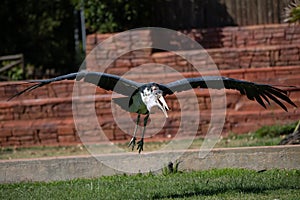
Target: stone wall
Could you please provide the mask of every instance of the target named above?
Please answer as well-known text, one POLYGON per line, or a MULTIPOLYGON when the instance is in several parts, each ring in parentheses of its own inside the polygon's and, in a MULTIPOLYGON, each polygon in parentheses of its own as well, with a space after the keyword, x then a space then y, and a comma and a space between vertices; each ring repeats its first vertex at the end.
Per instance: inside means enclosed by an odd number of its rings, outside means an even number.
MULTIPOLYGON (((180 30, 181 33, 185 34, 202 45, 204 49, 213 48, 230 48, 239 47, 262 46, 277 45, 281 45, 300 44, 300 28, 298 25, 288 24, 267 24, 265 25, 256 25, 250 26, 232 27, 214 28, 204 29, 200 29, 180 30)), ((100 34, 96 33, 87 36, 87 53, 89 53, 96 45, 116 34, 100 34)), ((144 38, 151 34, 151 31, 145 31, 141 33, 144 38)), ((157 42, 154 38, 153 42, 154 44, 157 42)))
MULTIPOLYGON (((77 133, 73 119, 72 100, 72 88, 74 83, 71 81, 65 81, 61 83, 55 83, 36 90, 22 96, 18 99, 7 102, 4 100, 25 86, 17 82, 3 83, 0 84, 2 89, 1 95, 2 99, 0 105, 0 128, 1 132, 0 137, 1 146, 21 145, 60 144, 80 143, 80 138, 77 133), (39 94, 43 94, 43 98, 40 98, 39 94)), ((276 105, 272 103, 267 110, 258 105, 256 102, 250 101, 245 97, 240 96, 238 92, 228 90, 226 98, 227 111, 223 134, 231 132, 242 133, 255 130, 264 125, 280 124, 297 120, 299 117, 299 110, 288 106, 289 112, 284 111, 276 105)), ((271 68, 249 69, 227 70, 221 71, 221 74, 225 76, 256 81, 264 83, 272 83, 276 84, 279 80, 281 85, 300 85, 300 67, 275 67, 271 68)), ((131 138, 130 133, 125 133, 119 129, 114 120, 111 110, 111 97, 109 93, 97 88, 95 100, 96 112, 98 116, 98 121, 105 133, 107 138, 114 141, 127 139, 131 138)), ((164 128, 153 137, 165 139, 175 136, 179 128, 180 116, 180 106, 174 95, 167 97, 167 103, 172 109, 169 113, 169 117, 164 128)), ((200 117, 201 121, 197 135, 201 135, 206 133, 210 121, 211 113, 210 94, 205 90, 195 90, 199 101, 200 117)), ((88 124, 83 132, 90 135, 88 140, 93 141, 97 138, 97 134, 90 134, 97 129, 97 124, 90 124, 83 122, 88 124)), ((290 96, 293 101, 300 106, 300 93, 299 88, 289 88, 290 96)), ((183 73, 185 77, 192 77, 196 74, 193 72, 183 73)), ((164 76, 165 81, 174 79, 173 75, 164 76)), ((83 103, 87 103, 91 100, 87 97, 83 97, 83 103)), ((133 120, 136 115, 132 115, 133 120)), ((187 132, 187 135, 192 134, 187 132)))
MULTIPOLYGON (((112 62, 106 72, 122 75, 142 64, 149 64, 138 73, 128 74, 128 78, 138 81, 147 81, 154 80, 160 82, 175 81, 178 77, 178 73, 165 73, 158 75, 159 71, 148 68, 155 64, 162 64, 176 70, 182 77, 192 77, 202 75, 212 75, 217 71, 204 70, 200 73, 195 70, 195 64, 204 68, 215 63, 221 75, 245 80, 271 84, 279 86, 292 85, 297 87, 282 87, 289 91, 289 96, 296 104, 300 106, 300 34, 299 27, 281 24, 244 27, 230 27, 210 29, 183 31, 206 47, 206 51, 211 58, 206 56, 198 57, 200 50, 182 50, 180 53, 193 60, 193 65, 174 52, 160 52, 149 49, 144 49, 133 51, 119 57, 116 61, 112 62)), ((64 81, 45 86, 7 102, 8 98, 17 92, 27 87, 31 83, 17 82, 0 82, 0 146, 62 145, 80 143, 81 139, 75 126, 72 99, 74 81, 64 81)), ((227 112, 223 131, 223 135, 233 132, 240 134, 255 130, 264 125, 281 124, 299 120, 299 109, 288 106, 288 113, 273 103, 266 109, 233 91, 228 91, 226 97, 227 112)), ((94 98, 89 92, 96 89, 92 87, 90 91, 87 87, 79 93, 82 98, 73 100, 80 101, 83 109, 80 125, 84 125, 80 134, 85 136, 85 141, 95 142, 100 140, 97 134, 97 128, 98 124, 92 123, 88 119, 85 105, 95 100, 95 109, 98 116, 97 120, 104 131, 105 137, 113 141, 128 140, 134 127, 129 127, 127 131, 122 131, 114 121, 111 106, 111 93, 99 88, 96 90, 94 98)), ((177 134, 180 124, 180 115, 181 109, 175 94, 167 97, 167 103, 172 108, 162 130, 149 138, 168 140, 177 134)), ((197 134, 204 135, 210 123, 211 115, 211 102, 210 94, 205 90, 195 90, 199 104, 200 114, 200 122, 197 134)), ((97 70, 107 55, 118 52, 127 47, 111 44, 106 51, 99 51, 94 54, 96 59, 90 59, 86 66, 90 70, 97 70)), ((112 34, 94 34, 87 37, 87 48, 89 52, 100 42, 108 38, 112 34)), ((154 44, 156 40, 151 40, 151 34, 148 30, 132 34, 128 41, 142 35, 146 35, 146 41, 139 41, 150 45, 154 44)), ((193 134, 186 130, 186 136, 193 134)), ((133 120, 137 116, 131 115, 133 120)))

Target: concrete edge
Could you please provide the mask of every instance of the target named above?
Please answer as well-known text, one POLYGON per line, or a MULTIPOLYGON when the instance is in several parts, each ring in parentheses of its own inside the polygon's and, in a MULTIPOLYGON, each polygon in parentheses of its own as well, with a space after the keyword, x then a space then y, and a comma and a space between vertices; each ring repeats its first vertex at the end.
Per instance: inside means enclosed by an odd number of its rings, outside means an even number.
POLYGON ((110 154, 92 156, 92 155, 41 158, 27 159, 5 160, 0 160, 0 183, 12 183, 26 181, 50 181, 67 180, 79 178, 94 178, 102 176, 107 176, 119 174, 149 173, 147 172, 161 173, 161 169, 166 166, 171 161, 180 161, 180 170, 190 171, 193 170, 204 170, 216 168, 243 168, 256 170, 279 169, 300 169, 300 145, 288 145, 286 146, 269 146, 253 147, 231 148, 221 148, 201 151, 203 158, 199 157, 200 150, 167 151, 144 153, 140 154, 134 153, 110 154))

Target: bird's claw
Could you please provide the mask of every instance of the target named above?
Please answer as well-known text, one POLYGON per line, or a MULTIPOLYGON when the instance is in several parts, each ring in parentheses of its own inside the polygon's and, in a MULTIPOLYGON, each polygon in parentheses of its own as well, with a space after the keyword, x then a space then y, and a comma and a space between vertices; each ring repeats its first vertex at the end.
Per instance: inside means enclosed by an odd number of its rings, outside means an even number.
POLYGON ((138 152, 141 153, 139 152, 143 151, 143 143, 144 145, 143 137, 141 140, 137 142, 138 146, 137 147, 138 152))
POLYGON ((132 138, 129 143, 128 146, 129 148, 131 146, 132 147, 132 151, 133 151, 136 143, 136 137, 132 137, 132 138))

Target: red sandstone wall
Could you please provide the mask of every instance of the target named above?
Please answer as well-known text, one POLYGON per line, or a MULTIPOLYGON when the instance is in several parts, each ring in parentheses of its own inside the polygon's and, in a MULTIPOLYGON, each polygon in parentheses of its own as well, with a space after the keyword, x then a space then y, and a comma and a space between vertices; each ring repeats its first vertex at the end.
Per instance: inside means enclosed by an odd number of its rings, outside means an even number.
MULTIPOLYGON (((217 28, 203 29, 181 30, 181 32, 187 35, 193 39, 201 44, 205 49, 210 48, 228 48, 241 47, 262 46, 277 45, 281 45, 300 44, 300 26, 292 24, 267 24, 265 25, 260 25, 237 27, 231 27, 217 28)), ((87 54, 96 46, 94 45, 98 44, 111 36, 115 34, 96 34, 98 33, 87 36, 87 54)), ((143 34, 148 35, 151 33, 144 31, 143 34)), ((157 42, 154 39, 153 43, 157 42)))
MULTIPOLYGON (((263 25, 240 27, 230 27, 210 29, 198 29, 181 32, 186 33, 201 44, 207 51, 192 50, 184 52, 185 56, 193 60, 193 64, 198 67, 207 68, 216 65, 220 70, 246 68, 253 68, 296 65, 300 65, 300 27, 296 25, 278 24, 272 25, 263 25), (206 56, 208 53, 211 59, 206 56)), ((171 52, 152 53, 149 51, 140 50, 138 51, 133 51, 119 57, 110 66, 105 72, 122 75, 132 68, 147 63, 158 63, 173 67, 176 70, 180 72, 186 72, 195 70, 193 66, 183 58, 171 52)), ((108 60, 116 49, 122 48, 127 45, 117 41, 112 43, 102 55, 101 51, 97 51, 97 55, 100 53, 102 56, 93 56, 88 57, 87 64, 87 68, 92 71, 101 69, 103 60, 108 60)), ((92 34, 87 39, 87 53, 89 54, 95 46, 114 34, 92 34)), ((131 38, 136 38, 140 36, 144 41, 143 42, 152 45, 161 41, 151 40, 151 30, 146 30, 133 33, 131 38)), ((128 37, 128 42, 134 43, 134 39, 132 42, 128 37)))
MULTIPOLYGON (((207 42, 206 46, 216 48, 207 50, 220 70, 222 75, 252 81, 275 84, 299 86, 295 88, 289 88, 291 99, 300 106, 300 45, 300 34, 299 27, 284 25, 265 25, 263 26, 239 27, 232 27, 217 29, 186 31, 198 41, 207 42), (221 39, 215 40, 214 30, 218 36, 222 35, 221 39), (198 34, 207 34, 202 36, 198 34)), ((51 84, 7 103, 6 99, 28 85, 17 82, 0 82, 0 146, 6 146, 44 145, 79 143, 80 139, 76 131, 73 119, 72 106, 72 99, 73 81, 64 81, 64 82, 51 84)), ((299 109, 290 108, 288 113, 273 104, 266 110, 254 102, 250 101, 233 91, 228 91, 226 99, 227 111, 223 134, 230 132, 241 133, 255 130, 264 125, 284 123, 299 120, 299 109)), ((199 76, 190 64, 175 54, 166 52, 154 53, 145 50, 137 52, 131 52, 119 58, 107 71, 111 73, 123 74, 133 67, 146 63, 162 63, 172 67, 187 77, 199 76)), ((109 140, 120 140, 129 139, 130 135, 119 129, 113 119, 111 111, 111 100, 110 93, 97 88, 95 103, 99 122, 109 140)), ((180 107, 174 95, 166 99, 172 109, 169 113, 170 117, 166 122, 165 127, 154 137, 159 138, 166 138, 175 135, 179 127, 180 115, 180 107)), ((204 90, 197 90, 201 119, 198 134, 205 134, 210 122, 210 97, 208 92, 204 90)), ((97 126, 85 120, 83 111, 83 120, 86 125, 83 132, 91 142, 100 140, 95 132, 97 126)), ((111 34, 101 35, 97 34, 88 37, 87 49, 91 50, 95 45, 111 34)), ((92 100, 87 95, 87 91, 82 91, 82 105, 92 100)), ((165 74, 163 78, 165 82, 174 80, 174 74, 165 74)), ((193 57, 197 53, 193 50, 185 52, 189 57, 193 57)), ((149 79, 157 77, 155 73, 146 75, 149 79)), ((196 57, 197 63, 202 64, 206 61, 196 57)), ((200 75, 210 74, 214 72, 206 72, 200 75)), ((130 77, 137 80, 142 77, 130 77)), ((187 130, 186 134, 192 134, 187 130)))
POLYGON ((299 43, 300 41, 299 35, 300 27, 296 25, 290 24, 269 24, 264 25, 245 26, 239 27, 230 27, 205 29, 201 29, 183 30, 182 32, 193 38, 195 40, 199 42, 204 48, 237 47, 261 46, 274 45, 285 45, 299 43))
MULTIPOLYGON (((51 91, 56 88, 59 84, 52 84, 42 89, 44 94, 48 94, 51 98, 47 99, 30 99, 38 96, 41 91, 37 90, 32 92, 29 96, 25 95, 19 100, 8 102, 2 101, 0 105, 0 118, 1 122, 0 127, 1 132, 0 136, 1 146, 17 145, 56 144, 62 144, 80 142, 80 138, 76 135, 76 131, 72 115, 72 99, 69 97, 62 97, 58 95, 54 98, 52 93, 46 91, 51 91)), ((267 125, 297 120, 299 116, 299 109, 294 109, 290 107, 288 114, 277 106, 273 104, 266 110, 261 107, 255 102, 250 101, 233 91, 227 92, 227 111, 226 122, 223 130, 224 134, 231 131, 237 133, 242 133, 257 129, 263 125, 267 125)), ((232 70, 223 71, 221 75, 252 80, 275 83, 279 80, 281 84, 288 85, 294 84, 300 85, 300 67, 275 67, 264 69, 232 70)), ((110 105, 110 96, 104 95, 102 90, 98 90, 96 98, 96 112, 99 117, 99 122, 108 138, 111 140, 119 140, 128 139, 130 136, 119 129, 116 125, 112 117, 110 105)), ((180 117, 180 107, 174 96, 167 97, 168 104, 172 109, 169 114, 170 116, 164 129, 154 137, 163 138, 175 135, 178 129, 180 117)), ((201 112, 201 125, 198 134, 205 134, 210 121, 210 97, 207 91, 196 91, 201 112)), ((290 96, 295 103, 299 105, 300 97, 299 89, 290 91, 290 96)), ((70 94, 69 88, 74 85, 72 81, 63 82, 65 90, 61 90, 61 94, 70 94)), ((87 133, 92 133, 96 125, 89 124, 85 131, 87 133)), ((1 86, 1 88, 11 88, 17 82, 11 82, 1 86)), ((183 73, 187 77, 194 76, 194 73, 183 73)), ((95 135, 90 135, 90 141, 95 141, 95 135)), ((13 91, 10 93, 2 94, 3 97, 12 95, 13 91)), ((173 80, 172 75, 165 80, 173 80)))

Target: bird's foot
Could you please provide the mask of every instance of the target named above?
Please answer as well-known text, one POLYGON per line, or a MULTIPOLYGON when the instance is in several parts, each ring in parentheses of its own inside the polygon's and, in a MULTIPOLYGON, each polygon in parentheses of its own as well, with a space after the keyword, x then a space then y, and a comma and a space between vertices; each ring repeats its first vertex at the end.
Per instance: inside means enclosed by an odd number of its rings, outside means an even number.
POLYGON ((131 146, 132 147, 132 151, 133 151, 136 143, 136 137, 132 137, 132 138, 129 143, 128 146, 129 148, 131 146))
POLYGON ((144 143, 143 138, 141 140, 137 142, 138 146, 137 147, 138 152, 141 153, 139 152, 143 151, 143 147, 144 143))

